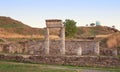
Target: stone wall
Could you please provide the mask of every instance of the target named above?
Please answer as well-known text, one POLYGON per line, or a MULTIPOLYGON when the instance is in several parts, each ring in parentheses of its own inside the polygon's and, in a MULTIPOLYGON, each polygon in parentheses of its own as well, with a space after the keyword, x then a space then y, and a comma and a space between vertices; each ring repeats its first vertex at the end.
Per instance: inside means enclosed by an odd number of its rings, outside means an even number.
POLYGON ((30 62, 35 63, 50 64, 65 65, 81 66, 86 66, 101 67, 120 67, 120 58, 112 57, 109 56, 105 57, 100 57, 94 56, 90 57, 86 56, 87 57, 83 56, 78 57, 80 56, 35 56, 31 55, 33 56, 27 55, 29 56, 24 55, 20 56, 4 55, 0 55, 0 60, 6 60, 10 61, 10 60, 22 62, 30 62))
MULTIPOLYGON (((25 54, 23 53, 28 54, 42 55, 46 54, 44 53, 45 51, 44 52, 45 48, 44 44, 45 46, 44 40, 32 40, 28 41, 17 42, 1 43, 0 46, 0 52, 9 53, 21 53, 25 54)), ((82 50, 82 55, 96 55, 95 52, 94 53, 96 46, 97 48, 97 42, 99 41, 89 40, 85 40, 87 41, 81 40, 82 41, 78 40, 66 40, 65 45, 66 51, 66 55, 77 55, 78 51, 81 46, 82 50)), ((60 40, 54 40, 50 41, 50 55, 60 55, 61 44, 60 40)), ((103 55, 112 55, 108 53, 110 52, 106 50, 105 51, 101 50, 100 50, 100 54, 103 55)))
MULTIPOLYGON (((115 56, 114 51, 117 49, 105 48, 104 49, 100 49, 100 55, 109 56, 115 56)), ((119 54, 119 50, 117 50, 118 52, 118 56, 119 54)))
POLYGON ((0 52, 9 53, 24 53, 24 49, 23 45, 22 45, 18 43, 13 43, 9 42, 11 43, 1 43, 0 46, 0 52))
POLYGON ((87 40, 85 41, 83 40, 79 41, 66 41, 66 54, 70 55, 73 54, 71 55, 76 55, 79 48, 81 47, 82 49, 82 55, 95 55, 95 48, 97 48, 97 43, 98 41, 89 40, 91 41, 87 40))
MULTIPOLYGON (((14 42, 0 43, 0 52, 7 53, 16 53, 20 54, 18 53, 27 54, 31 54, 40 55, 44 55, 45 53, 45 48, 44 44, 45 46, 44 40, 32 40, 28 41, 14 42)), ((73 40, 69 41, 71 40, 66 40, 65 44, 66 54, 67 55, 77 55, 78 52, 80 47, 82 48, 82 55, 96 55, 94 51, 96 50, 94 49, 98 46, 97 45, 96 43, 99 41, 81 41, 73 40)), ((50 41, 50 55, 60 55, 61 44, 60 40, 54 40, 50 41)), ((113 54, 114 49, 102 48, 100 48, 100 55, 112 56, 113 54)), ((118 50, 118 54, 120 54, 120 50, 118 50)))

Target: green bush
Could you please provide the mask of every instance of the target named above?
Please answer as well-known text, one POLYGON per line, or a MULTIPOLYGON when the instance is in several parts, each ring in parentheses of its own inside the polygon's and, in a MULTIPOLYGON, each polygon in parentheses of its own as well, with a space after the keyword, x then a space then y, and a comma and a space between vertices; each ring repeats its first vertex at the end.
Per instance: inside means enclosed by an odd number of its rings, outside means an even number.
POLYGON ((65 33, 66 37, 73 38, 75 35, 77 31, 76 22, 74 20, 66 19, 64 23, 65 27, 65 33))

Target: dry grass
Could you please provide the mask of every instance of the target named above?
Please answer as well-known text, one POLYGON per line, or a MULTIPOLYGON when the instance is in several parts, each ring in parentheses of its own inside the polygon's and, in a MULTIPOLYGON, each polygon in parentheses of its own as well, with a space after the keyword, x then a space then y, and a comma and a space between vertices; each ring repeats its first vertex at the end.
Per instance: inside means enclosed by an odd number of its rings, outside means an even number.
POLYGON ((109 36, 107 42, 107 46, 110 48, 116 48, 120 46, 120 33, 119 32, 114 34, 113 34, 109 36))
POLYGON ((107 34, 109 35, 96 35, 96 38, 107 38, 112 34, 107 34))

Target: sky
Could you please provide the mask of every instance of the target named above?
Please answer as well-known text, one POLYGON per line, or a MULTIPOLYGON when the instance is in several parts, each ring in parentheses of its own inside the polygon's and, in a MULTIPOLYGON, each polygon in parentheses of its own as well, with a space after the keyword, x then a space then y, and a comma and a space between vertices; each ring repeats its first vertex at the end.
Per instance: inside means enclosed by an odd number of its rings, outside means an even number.
POLYGON ((116 26, 114 27, 120 30, 120 0, 0 0, 0 16, 5 16, 10 17, 12 18, 20 21, 23 22, 23 23, 33 27, 41 28, 46 26, 45 21, 47 19, 60 19, 64 21, 66 20, 64 19, 72 19, 76 21, 77 22, 77 26, 86 26, 86 24, 95 23, 97 21, 98 21, 104 26, 108 26, 112 27, 114 25, 116 26))

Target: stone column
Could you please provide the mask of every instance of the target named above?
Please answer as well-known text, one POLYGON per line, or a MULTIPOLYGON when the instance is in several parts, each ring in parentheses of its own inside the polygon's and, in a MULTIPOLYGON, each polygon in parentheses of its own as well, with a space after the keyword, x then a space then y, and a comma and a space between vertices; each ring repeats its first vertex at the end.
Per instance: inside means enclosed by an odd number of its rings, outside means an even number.
POLYGON ((4 45, 0 44, 0 52, 3 52, 3 46, 4 45))
POLYGON ((45 33, 46 31, 45 36, 45 46, 44 44, 45 48, 45 54, 48 55, 49 53, 49 28, 46 28, 46 29, 45 33))
POLYGON ((99 48, 99 41, 95 43, 96 45, 95 49, 93 50, 95 50, 95 54, 98 55, 99 55, 99 51, 100 53, 99 48))
POLYGON ((112 54, 115 56, 117 56, 117 48, 113 50, 112 54))
POLYGON ((77 55, 80 56, 82 55, 82 50, 81 46, 80 46, 77 51, 77 55))
POLYGON ((61 33, 61 47, 60 51, 62 55, 65 55, 65 28, 63 26, 61 29, 60 35, 61 33))
POLYGON ((9 53, 14 53, 14 49, 13 51, 11 46, 7 47, 9 48, 9 53))
POLYGON ((27 43, 24 43, 24 49, 25 49, 24 53, 27 53, 28 51, 27 43))

